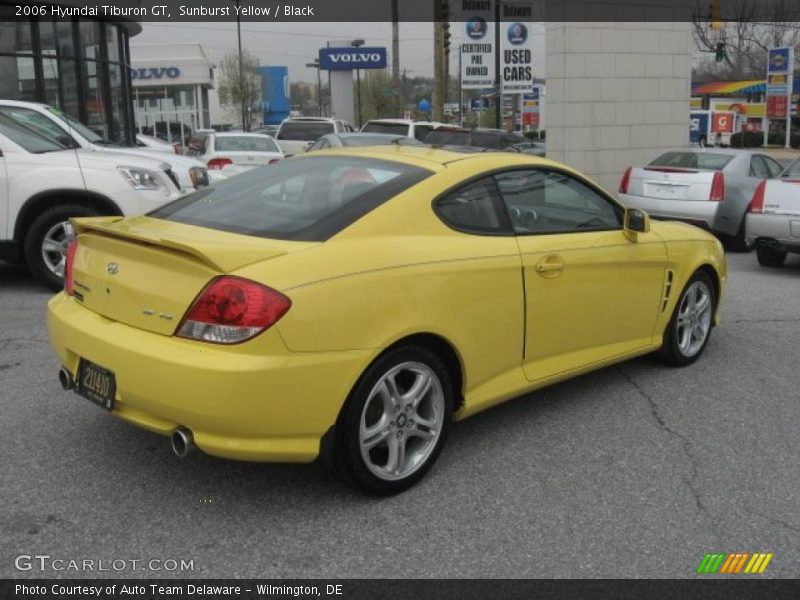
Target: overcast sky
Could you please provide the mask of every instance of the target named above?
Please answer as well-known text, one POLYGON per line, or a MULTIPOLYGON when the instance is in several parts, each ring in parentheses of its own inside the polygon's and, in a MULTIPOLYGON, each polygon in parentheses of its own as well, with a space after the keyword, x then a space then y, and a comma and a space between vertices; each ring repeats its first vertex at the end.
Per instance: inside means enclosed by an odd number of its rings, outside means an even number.
MULTIPOLYGON (((316 82, 316 71, 304 66, 316 58, 318 49, 328 42, 344 42, 346 46, 352 39, 365 39, 367 45, 388 47, 391 66, 391 23, 283 23, 279 26, 268 22, 242 23, 242 45, 257 56, 262 65, 288 65, 290 81, 316 82)), ((236 23, 162 23, 142 22, 142 33, 131 39, 132 57, 136 58, 136 44, 199 42, 206 50, 214 63, 220 62, 225 53, 237 47, 236 23)), ((430 23, 400 23, 400 68, 407 70, 409 76, 433 76, 432 50, 434 25, 430 23)), ((544 24, 535 24, 531 31, 534 51, 534 74, 538 77, 544 76, 544 24)), ((463 37, 463 23, 453 23, 452 28, 454 50, 463 37)), ((451 54, 451 73, 457 76, 458 54, 453 50, 451 54)))

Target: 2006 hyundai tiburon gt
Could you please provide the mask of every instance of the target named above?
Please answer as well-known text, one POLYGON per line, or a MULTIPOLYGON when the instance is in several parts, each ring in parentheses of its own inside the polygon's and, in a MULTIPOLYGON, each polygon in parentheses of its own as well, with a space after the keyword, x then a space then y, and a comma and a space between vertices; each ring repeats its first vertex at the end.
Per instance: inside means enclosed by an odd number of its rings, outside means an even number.
POLYGON ((716 318, 726 275, 720 242, 698 228, 680 223, 653 222, 639 209, 626 210, 595 184, 556 162, 518 154, 472 154, 398 145, 319 152, 257 169, 136 218, 76 219, 77 240, 69 248, 66 289, 49 303, 49 338, 62 363, 61 383, 131 423, 171 437, 179 455, 193 446, 215 456, 257 461, 313 461, 325 447, 348 477, 371 493, 394 493, 411 486, 429 469, 444 444, 452 417, 462 418, 529 391, 630 357, 655 352, 671 364, 686 365, 701 356, 716 318))

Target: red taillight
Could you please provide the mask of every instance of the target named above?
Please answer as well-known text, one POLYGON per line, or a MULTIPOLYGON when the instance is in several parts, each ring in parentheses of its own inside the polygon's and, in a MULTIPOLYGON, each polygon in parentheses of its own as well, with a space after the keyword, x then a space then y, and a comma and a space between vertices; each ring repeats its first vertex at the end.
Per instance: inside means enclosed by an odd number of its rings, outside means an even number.
POLYGON ((74 263, 77 246, 77 239, 73 239, 68 246, 65 259, 64 280, 64 290, 67 295, 72 296, 74 293, 74 263))
POLYGON ((715 171, 714 173, 708 200, 719 202, 724 199, 724 190, 725 186, 724 179, 724 174, 720 171, 715 171))
POLYGON ((209 161, 207 165, 208 169, 219 170, 226 166, 226 165, 233 164, 233 160, 226 158, 214 158, 209 161))
POLYGON ((755 213, 763 213, 763 209, 765 194, 766 181, 761 181, 756 188, 750 204, 748 208, 748 212, 755 213))
POLYGON ((628 190, 630 177, 631 175, 632 168, 630 165, 625 171, 621 179, 619 187, 619 193, 627 194, 628 190))
POLYGON ((232 276, 221 276, 211 281, 197 298, 187 313, 177 331, 177 336, 191 339, 224 344, 238 343, 253 337, 275 324, 291 308, 291 300, 280 292, 252 281, 232 276))
POLYGON ((280 159, 276 158, 272 158, 274 159, 270 159, 268 164, 272 164, 276 163, 280 161, 280 159))

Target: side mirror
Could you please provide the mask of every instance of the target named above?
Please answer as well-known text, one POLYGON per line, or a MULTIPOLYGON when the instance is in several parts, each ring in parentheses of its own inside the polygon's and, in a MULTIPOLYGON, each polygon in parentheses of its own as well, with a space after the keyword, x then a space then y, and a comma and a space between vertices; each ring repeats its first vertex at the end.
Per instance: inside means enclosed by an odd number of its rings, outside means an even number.
POLYGON ((637 208, 629 208, 625 210, 624 219, 624 231, 625 235, 629 240, 634 242, 638 240, 638 233, 648 233, 650 230, 650 216, 644 211, 637 208))

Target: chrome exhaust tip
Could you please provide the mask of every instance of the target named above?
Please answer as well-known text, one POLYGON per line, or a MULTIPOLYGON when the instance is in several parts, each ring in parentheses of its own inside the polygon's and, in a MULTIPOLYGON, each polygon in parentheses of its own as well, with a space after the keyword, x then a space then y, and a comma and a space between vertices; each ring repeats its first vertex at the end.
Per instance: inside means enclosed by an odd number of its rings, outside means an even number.
POLYGON ((62 367, 59 371, 58 376, 59 382, 63 390, 70 390, 74 388, 74 380, 70 372, 66 368, 62 367))
POLYGON ((195 449, 193 437, 191 431, 183 427, 179 427, 174 430, 171 435, 171 447, 176 456, 182 458, 186 456, 195 449))

